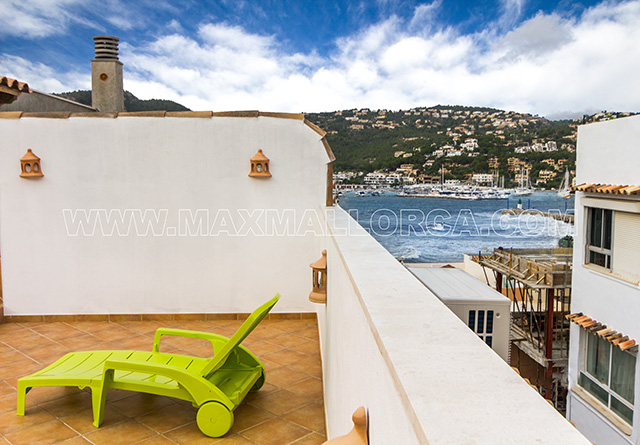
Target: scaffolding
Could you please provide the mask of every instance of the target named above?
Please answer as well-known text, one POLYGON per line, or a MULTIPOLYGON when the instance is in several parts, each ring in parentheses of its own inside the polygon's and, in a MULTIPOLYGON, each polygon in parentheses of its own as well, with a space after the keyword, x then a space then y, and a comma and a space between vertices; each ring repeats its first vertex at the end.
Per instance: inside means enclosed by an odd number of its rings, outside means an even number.
POLYGON ((476 256, 472 259, 482 266, 489 285, 487 269, 493 272, 496 282, 496 290, 510 298, 512 319, 510 337, 510 342, 538 365, 536 373, 544 375, 534 380, 540 393, 552 402, 559 411, 565 412, 565 371, 568 365, 569 345, 569 321, 564 317, 570 313, 572 262, 572 248, 540 249, 508 249, 498 248, 489 254, 476 256))

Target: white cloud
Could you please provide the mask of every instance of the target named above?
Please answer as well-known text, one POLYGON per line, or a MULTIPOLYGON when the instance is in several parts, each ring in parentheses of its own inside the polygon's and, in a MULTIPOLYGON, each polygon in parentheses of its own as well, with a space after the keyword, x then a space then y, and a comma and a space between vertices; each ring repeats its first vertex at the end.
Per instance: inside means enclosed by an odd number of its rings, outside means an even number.
POLYGON ((40 38, 58 34, 64 34, 70 24, 75 23, 97 28, 96 24, 79 12, 90 6, 87 1, 79 0, 32 0, 28 2, 20 0, 1 0, 0 5, 1 11, 0 15, 0 35, 9 35, 30 38, 40 38))
POLYGON ((90 77, 80 73, 70 72, 62 76, 46 65, 39 63, 34 63, 18 56, 13 56, 0 54, 0 72, 2 75, 14 78, 29 84, 30 88, 43 92, 64 92, 79 89, 90 89, 90 77))
MULTIPOLYGON (((256 109, 282 111, 318 111, 360 107, 399 109, 440 103, 487 106, 557 117, 595 109, 640 110, 640 87, 635 78, 640 69, 640 0, 601 4, 588 10, 579 18, 567 18, 557 14, 540 13, 505 32, 493 31, 465 34, 455 28, 433 29, 428 26, 440 6, 439 0, 415 10, 412 19, 404 20, 394 16, 335 42, 335 52, 323 58, 312 50, 307 53, 286 53, 275 36, 250 33, 240 27, 222 23, 203 23, 194 37, 186 36, 177 22, 169 26, 176 31, 139 46, 121 42, 121 59, 125 64, 125 87, 141 98, 166 98, 178 101, 193 109, 229 110, 234 109, 256 109)), ((81 83, 79 76, 51 73, 41 66, 30 66, 23 60, 18 78, 34 83, 30 68, 39 82, 49 76, 65 80, 64 89, 69 89, 69 77, 81 83)), ((523 0, 504 0, 501 20, 522 15, 523 0)))

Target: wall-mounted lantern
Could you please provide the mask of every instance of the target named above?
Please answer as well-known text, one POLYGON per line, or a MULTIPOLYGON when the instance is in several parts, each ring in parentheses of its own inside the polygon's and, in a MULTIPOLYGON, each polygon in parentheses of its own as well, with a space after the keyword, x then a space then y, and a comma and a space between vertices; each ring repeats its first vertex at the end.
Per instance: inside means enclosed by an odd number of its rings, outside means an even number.
POLYGON ((309 295, 309 300, 312 302, 325 304, 327 296, 327 267, 326 250, 323 250, 322 257, 310 265, 312 269, 312 276, 313 286, 312 291, 309 295))
POLYGON ((251 166, 251 170, 249 174, 250 177, 266 178, 272 176, 269 170, 269 159, 263 154, 261 149, 259 149, 255 156, 250 160, 251 166))
POLYGON ((44 176, 41 169, 41 162, 40 158, 33 153, 31 149, 28 149, 26 154, 20 159, 21 165, 21 172, 20 177, 29 178, 40 177, 44 176))

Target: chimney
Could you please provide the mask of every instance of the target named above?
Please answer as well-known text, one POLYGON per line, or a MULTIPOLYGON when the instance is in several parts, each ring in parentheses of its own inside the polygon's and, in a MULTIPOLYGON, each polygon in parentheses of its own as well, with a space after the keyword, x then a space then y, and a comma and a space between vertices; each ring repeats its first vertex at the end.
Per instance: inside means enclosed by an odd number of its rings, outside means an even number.
POLYGON ((92 106, 103 112, 116 112, 125 111, 124 103, 123 84, 123 65, 118 59, 118 46, 119 38, 111 36, 94 36, 93 38, 95 45, 95 59, 91 59, 92 79, 92 106))

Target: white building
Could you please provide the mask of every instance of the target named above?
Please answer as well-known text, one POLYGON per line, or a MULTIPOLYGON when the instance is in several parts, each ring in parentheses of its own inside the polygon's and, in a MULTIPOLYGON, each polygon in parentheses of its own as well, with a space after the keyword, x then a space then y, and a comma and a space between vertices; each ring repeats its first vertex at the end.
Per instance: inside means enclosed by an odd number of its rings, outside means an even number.
POLYGON ((637 343, 640 337, 640 151, 637 144, 640 127, 640 115, 580 127, 578 133, 577 185, 572 302, 573 322, 571 328, 568 407, 567 416, 588 439, 599 444, 624 445, 640 443, 640 368, 638 361, 637 343))
POLYGON ((387 174, 379 172, 373 172, 365 175, 364 179, 364 183, 368 185, 377 186, 383 186, 387 184, 387 174))
POLYGON ((474 138, 469 138, 465 140, 465 142, 460 144, 460 147, 468 151, 474 151, 477 147, 478 149, 478 140, 474 138))
POLYGON ((493 181, 493 175, 491 174, 480 173, 476 173, 472 175, 472 182, 479 184, 491 184, 493 181))

